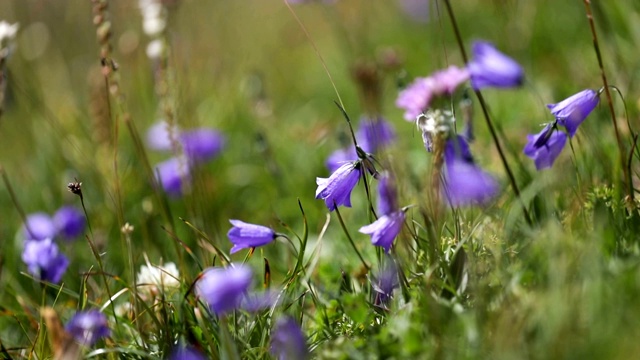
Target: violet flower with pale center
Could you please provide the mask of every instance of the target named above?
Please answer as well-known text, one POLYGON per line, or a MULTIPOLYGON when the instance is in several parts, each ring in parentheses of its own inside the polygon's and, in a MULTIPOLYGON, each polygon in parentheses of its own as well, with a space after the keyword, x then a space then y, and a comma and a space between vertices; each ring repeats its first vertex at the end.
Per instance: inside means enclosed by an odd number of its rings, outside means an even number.
POLYGON ((599 96, 597 92, 590 89, 586 89, 556 104, 548 104, 547 106, 556 118, 559 124, 566 128, 570 137, 573 137, 579 126, 594 109, 599 104, 599 96))
POLYGON ((73 336, 75 340, 84 345, 89 347, 92 346, 101 338, 110 336, 110 331, 108 324, 107 317, 102 313, 97 310, 85 311, 77 312, 65 327, 67 332, 73 336))
POLYGON ((304 360, 309 358, 309 352, 307 346, 305 337, 298 323, 292 318, 292 317, 287 316, 279 318, 271 334, 271 339, 270 352, 277 360, 304 360))
POLYGON ((471 155, 468 145, 462 136, 456 136, 446 141, 444 155, 446 167, 443 185, 442 189, 445 196, 451 205, 456 207, 468 205, 485 205, 497 195, 499 188, 497 181, 489 174, 475 164, 471 155))
POLYGON ((219 316, 234 310, 238 309, 244 296, 247 292, 252 278, 252 272, 250 268, 244 265, 239 265, 235 264, 226 268, 214 267, 205 269, 201 277, 196 283, 196 294, 200 298, 219 316))
POLYGON ((24 244, 24 249, 22 255, 23 262, 27 265, 29 273, 39 279, 53 283, 59 283, 69 264, 69 261, 65 255, 59 252, 57 244, 50 238, 40 240, 26 240, 24 244))
POLYGON ((242 249, 248 248, 252 248, 268 244, 276 238, 276 233, 271 229, 264 226, 246 223, 239 220, 230 220, 230 223, 234 226, 228 231, 227 235, 229 239, 234 245, 229 252, 232 254, 242 249))
POLYGON ((70 240, 82 235, 85 229, 85 218, 83 212, 72 206, 63 206, 53 215, 53 222, 56 228, 58 235, 65 239, 70 240))
POLYGON ((320 199, 324 200, 327 207, 330 211, 335 210, 337 206, 342 206, 351 207, 350 196, 353 189, 358 182, 362 173, 362 163, 359 161, 345 163, 339 168, 328 178, 317 178, 316 182, 318 186, 316 192, 316 199, 320 199))
POLYGON ((470 75, 472 87, 477 90, 487 87, 509 88, 518 86, 522 84, 524 79, 524 73, 520 65, 514 60, 498 51, 491 43, 482 41, 477 41, 472 44, 473 59, 466 65, 470 75))
POLYGON ((396 102, 396 106, 405 110, 404 118, 409 121, 415 121, 418 116, 429 109, 431 103, 435 98, 452 94, 458 86, 468 80, 470 74, 468 70, 459 68, 455 66, 450 66, 449 68, 435 72, 430 77, 425 77, 417 78, 399 94, 396 102))
POLYGON ((37 212, 31 214, 27 216, 25 225, 23 223, 23 228, 24 238, 27 240, 43 240, 49 238, 54 238, 56 234, 56 227, 53 221, 49 215, 43 212, 37 212))
POLYGON ((527 135, 528 142, 523 150, 524 154, 530 158, 534 159, 537 171, 540 170, 551 167, 558 156, 566 144, 567 134, 561 131, 558 131, 553 124, 548 124, 540 133, 533 135, 527 135))

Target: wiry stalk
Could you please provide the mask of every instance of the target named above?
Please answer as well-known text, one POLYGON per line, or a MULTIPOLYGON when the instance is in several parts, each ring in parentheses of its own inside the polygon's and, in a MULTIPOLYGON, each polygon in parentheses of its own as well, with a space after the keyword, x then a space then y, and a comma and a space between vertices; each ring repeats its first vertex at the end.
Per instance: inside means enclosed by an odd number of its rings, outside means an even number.
POLYGON ((616 138, 617 144, 619 151, 619 157, 623 171, 624 178, 627 183, 626 188, 630 199, 633 199, 634 194, 632 181, 630 171, 628 171, 625 156, 625 149, 618 127, 615 110, 613 104, 612 98, 608 81, 604 67, 596 30, 591 7, 591 0, 584 0, 586 15, 589 22, 590 29, 592 36, 592 40, 603 82, 605 95, 607 99, 608 107, 610 112, 616 138))
MULTIPOLYGON (((521 203, 525 219, 529 225, 533 224, 532 220, 525 204, 521 197, 520 191, 512 171, 509 166, 492 121, 488 112, 486 103, 480 91, 478 90, 474 90, 480 104, 486 123, 495 145, 504 168, 508 176, 512 188, 516 196, 521 203)), ((468 58, 456 20, 449 0, 444 0, 453 28, 458 45, 464 62, 468 64, 468 58)))

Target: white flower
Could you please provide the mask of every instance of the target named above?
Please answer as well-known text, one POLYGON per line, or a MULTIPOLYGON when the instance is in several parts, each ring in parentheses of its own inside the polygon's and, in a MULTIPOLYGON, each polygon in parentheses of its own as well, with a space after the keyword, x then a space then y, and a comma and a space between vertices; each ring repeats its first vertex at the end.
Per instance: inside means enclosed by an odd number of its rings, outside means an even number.
POLYGON ((16 23, 12 25, 5 21, 0 21, 0 44, 1 44, 6 40, 4 39, 9 40, 14 39, 18 29, 18 23, 16 23))
POLYGON ((166 22, 164 18, 158 17, 145 17, 143 21, 143 29, 146 34, 150 36, 155 36, 159 34, 164 30, 166 26, 166 22))
POLYGON ((170 262, 162 266, 149 266, 145 265, 141 266, 140 271, 137 275, 136 283, 140 292, 151 295, 155 295, 164 290, 179 288, 180 284, 179 280, 180 278, 178 269, 174 263, 170 262))
POLYGON ((152 41, 148 44, 146 49, 146 53, 149 58, 153 60, 160 58, 164 50, 164 44, 162 40, 158 39, 152 41))

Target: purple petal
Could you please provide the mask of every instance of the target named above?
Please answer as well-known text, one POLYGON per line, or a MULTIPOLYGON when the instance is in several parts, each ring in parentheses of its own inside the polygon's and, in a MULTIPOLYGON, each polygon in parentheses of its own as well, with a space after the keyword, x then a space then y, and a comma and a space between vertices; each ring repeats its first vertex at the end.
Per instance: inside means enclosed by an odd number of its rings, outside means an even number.
POLYGON ((443 184, 443 191, 445 196, 451 205, 456 207, 470 205, 485 205, 495 197, 498 193, 499 187, 497 181, 489 174, 473 163, 465 161, 461 159, 454 159, 446 162, 445 180, 443 184))
POLYGON ((551 104, 547 105, 553 115, 558 119, 558 123, 566 128, 570 137, 573 137, 579 126, 599 103, 599 97, 597 92, 588 88, 556 104, 551 104))
POLYGON ((290 317, 283 317, 278 320, 271 334, 271 342, 270 351, 273 356, 279 360, 304 360, 309 358, 309 354, 305 337, 296 321, 290 317))
POLYGON ((205 128, 201 128, 185 131, 180 135, 180 141, 183 147, 183 150, 188 159, 193 163, 202 163, 213 159, 221 152, 224 147, 224 139, 223 135, 213 129, 205 128))
POLYGON ((398 210, 395 182, 389 174, 385 173, 379 180, 378 187, 378 192, 379 196, 377 205, 378 215, 386 215, 398 210))
POLYGON ((187 346, 181 345, 173 351, 168 360, 206 360, 207 358, 199 351, 191 346, 187 346))
POLYGON ((239 308, 241 302, 247 291, 252 279, 252 272, 250 268, 244 265, 233 265, 226 268, 220 268, 218 267, 205 269, 201 277, 196 284, 196 292, 199 298, 203 299, 217 315, 221 315, 239 308))
POLYGON ((84 233, 85 225, 85 218, 83 212, 72 206, 63 206, 54 214, 53 221, 57 230, 58 235, 68 240, 76 238, 84 233))
POLYGON ((43 212, 39 212, 28 215, 26 219, 26 224, 23 224, 23 230, 24 236, 26 240, 42 240, 48 238, 54 238, 56 234, 56 229, 55 225, 53 221, 49 215, 43 212))
POLYGON ((273 230, 264 226, 246 223, 239 220, 230 220, 230 223, 234 226, 228 231, 227 235, 229 239, 234 245, 230 252, 234 253, 242 249, 266 245, 274 240, 276 236, 273 230))
POLYGON ((69 261, 64 254, 60 253, 58 247, 51 238, 40 240, 29 240, 25 241, 22 257, 23 262, 27 265, 29 273, 37 278, 54 283, 59 283, 69 264, 69 261))
POLYGON ((522 84, 524 77, 524 73, 519 64, 509 57, 501 53, 491 44, 487 42, 479 41, 472 44, 473 59, 468 63, 467 67, 470 73, 472 87, 477 90, 487 87, 496 87, 500 88, 515 87, 522 84))
POLYGON ((173 197, 174 198, 182 196, 187 187, 185 186, 191 181, 189 165, 187 163, 186 159, 181 159, 173 157, 156 165, 156 175, 159 179, 160 184, 169 197, 173 197), (183 180, 188 183, 183 184, 183 180))
POLYGON ((388 253, 393 243, 393 242, 401 230, 404 223, 405 217, 404 211, 401 210, 382 216, 373 223, 360 228, 358 232, 371 235, 371 241, 373 245, 383 247, 388 253))
MULTIPOLYGON (((355 135, 359 145, 367 153, 376 153, 380 148, 389 144, 395 139, 395 132, 392 125, 382 117, 375 118, 371 119, 363 116, 360 120, 359 127, 355 135)), ((357 154, 356 157, 350 160, 357 160, 357 154)))
POLYGON ((344 149, 339 149, 333 152, 327 159, 325 165, 332 174, 334 172, 343 165, 348 162, 353 162, 357 160, 358 156, 353 146, 350 146, 344 149))
POLYGON ((101 338, 110 336, 110 331, 108 324, 107 317, 102 313, 97 310, 90 310, 76 313, 66 326, 66 331, 74 337, 77 341, 86 346, 91 346, 101 338))
POLYGON ((332 212, 338 206, 342 206, 351 207, 350 196, 353 189, 357 183, 361 175, 360 169, 361 165, 358 161, 344 164, 339 168, 328 178, 317 178, 316 181, 318 187, 316 191, 316 199, 323 199, 328 209, 332 212))
MULTIPOLYGON (((156 123, 150 127, 147 131, 146 136, 146 141, 149 148, 156 151, 168 151, 172 150, 172 146, 168 129, 168 124, 163 121, 156 123)), ((179 130, 175 125, 173 131, 177 139, 179 130)))
POLYGON ((537 170, 540 170, 551 167, 566 144, 567 136, 564 132, 553 130, 550 125, 547 125, 541 132, 535 135, 527 135, 528 142, 523 151, 525 155, 535 160, 537 170), (553 131, 550 135, 549 131, 553 131))
POLYGON ((268 290, 258 293, 252 293, 248 294, 244 297, 240 306, 245 311, 253 313, 261 311, 267 309, 271 308, 276 305, 279 299, 280 292, 272 290, 268 290))

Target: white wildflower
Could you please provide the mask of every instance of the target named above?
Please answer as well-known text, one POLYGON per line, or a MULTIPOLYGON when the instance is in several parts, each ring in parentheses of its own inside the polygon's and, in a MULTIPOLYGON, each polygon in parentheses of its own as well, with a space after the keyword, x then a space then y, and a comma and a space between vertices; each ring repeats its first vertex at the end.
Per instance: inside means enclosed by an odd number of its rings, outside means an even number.
POLYGON ((136 285, 141 293, 151 295, 153 296, 161 292, 170 289, 175 289, 180 287, 179 278, 180 280, 179 272, 175 264, 171 262, 161 266, 151 266, 145 265, 141 266, 140 271, 137 275, 136 285))
POLYGON ((164 44, 162 40, 159 39, 151 41, 147 46, 146 51, 147 56, 152 60, 160 58, 164 50, 164 44))

